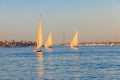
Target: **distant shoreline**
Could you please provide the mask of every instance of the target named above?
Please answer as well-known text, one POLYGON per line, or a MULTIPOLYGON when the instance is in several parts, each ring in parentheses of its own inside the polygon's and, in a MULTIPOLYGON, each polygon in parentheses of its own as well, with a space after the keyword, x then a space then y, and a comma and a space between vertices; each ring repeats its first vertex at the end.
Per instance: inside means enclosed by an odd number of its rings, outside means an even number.
MULTIPOLYGON (((34 42, 32 41, 22 41, 24 40, 20 41, 16 41, 14 40, 10 41, 4 40, 6 41, 0 41, 0 48, 9 47, 34 47, 36 44, 35 40, 34 42)), ((80 41, 79 46, 120 46, 120 41, 111 41, 107 42, 81 42, 80 41)), ((71 44, 69 43, 62 43, 58 45, 54 44, 53 46, 68 46, 71 44)), ((43 44, 43 46, 44 46, 44 45, 43 44)))

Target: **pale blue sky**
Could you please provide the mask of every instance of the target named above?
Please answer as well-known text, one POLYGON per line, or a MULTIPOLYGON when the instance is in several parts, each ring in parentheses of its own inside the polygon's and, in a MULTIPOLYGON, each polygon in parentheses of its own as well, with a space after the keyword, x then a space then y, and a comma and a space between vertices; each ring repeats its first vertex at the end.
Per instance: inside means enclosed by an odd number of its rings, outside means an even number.
POLYGON ((71 41, 73 36, 77 29, 78 31, 79 29, 79 40, 80 42, 89 41, 103 41, 120 40, 120 0, 0 0, 0 40, 32 40, 32 41, 36 40, 38 25, 40 18, 40 14, 42 14, 43 30, 43 34, 44 42, 47 38, 48 33, 52 31, 53 33, 54 44, 55 43, 59 43, 63 41, 63 33, 65 33, 66 37, 66 41, 69 42, 71 41))

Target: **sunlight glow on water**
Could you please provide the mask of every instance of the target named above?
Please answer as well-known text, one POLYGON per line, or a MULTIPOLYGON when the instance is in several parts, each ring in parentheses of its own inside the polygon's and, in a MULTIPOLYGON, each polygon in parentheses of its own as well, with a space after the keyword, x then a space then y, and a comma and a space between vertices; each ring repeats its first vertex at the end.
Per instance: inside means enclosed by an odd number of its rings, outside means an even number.
POLYGON ((100 47, 99 46, 95 47, 89 46, 91 47, 80 47, 78 51, 75 51, 71 49, 68 47, 64 47, 58 46, 60 47, 53 47, 53 50, 51 51, 46 51, 43 47, 43 53, 41 54, 36 54, 32 52, 32 49, 34 48, 27 48, 23 47, 19 48, 0 48, 0 80, 4 80, 8 79, 13 80, 37 80, 43 79, 44 80, 65 80, 63 79, 68 80, 120 80, 120 48, 119 46, 111 47, 104 46, 100 47))

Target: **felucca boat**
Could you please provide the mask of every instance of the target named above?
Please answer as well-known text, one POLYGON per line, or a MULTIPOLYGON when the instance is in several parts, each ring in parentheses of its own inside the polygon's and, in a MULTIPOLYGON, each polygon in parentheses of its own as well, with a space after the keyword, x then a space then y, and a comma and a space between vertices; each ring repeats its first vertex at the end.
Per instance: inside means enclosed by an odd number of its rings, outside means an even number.
POLYGON ((50 32, 47 40, 45 43, 45 47, 47 50, 51 50, 53 42, 52 41, 52 32, 50 32))
POLYGON ((78 44, 79 46, 78 41, 78 31, 77 31, 74 36, 72 41, 71 42, 70 47, 74 49, 78 49, 78 44))
POLYGON ((36 44, 37 42, 36 48, 32 51, 35 52, 42 52, 41 48, 42 46, 42 21, 40 20, 38 31, 37 38, 36 44))

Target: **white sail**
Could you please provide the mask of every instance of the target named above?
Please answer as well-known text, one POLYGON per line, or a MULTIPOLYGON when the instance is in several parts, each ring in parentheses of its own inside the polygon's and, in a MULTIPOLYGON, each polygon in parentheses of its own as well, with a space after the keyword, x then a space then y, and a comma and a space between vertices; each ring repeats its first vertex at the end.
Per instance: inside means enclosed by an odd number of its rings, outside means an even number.
POLYGON ((50 32, 47 40, 45 43, 45 45, 46 49, 47 49, 51 47, 53 43, 52 42, 52 32, 50 32))
POLYGON ((37 49, 41 48, 42 44, 42 21, 40 20, 38 31, 37 40, 37 49))
POLYGON ((37 49, 41 48, 42 44, 42 21, 40 19, 40 22, 38 30, 37 41, 37 49))
POLYGON ((36 44, 37 42, 36 48, 32 51, 36 53, 37 52, 41 52, 42 42, 42 21, 40 19, 39 27, 38 28, 37 39, 36 44))
POLYGON ((78 31, 77 31, 74 36, 72 41, 71 42, 70 47, 73 48, 78 48, 78 31))

